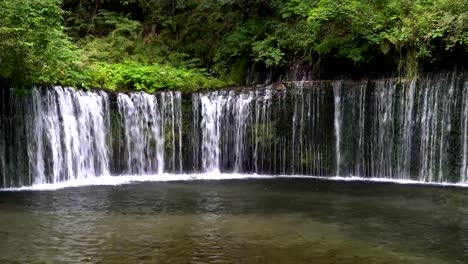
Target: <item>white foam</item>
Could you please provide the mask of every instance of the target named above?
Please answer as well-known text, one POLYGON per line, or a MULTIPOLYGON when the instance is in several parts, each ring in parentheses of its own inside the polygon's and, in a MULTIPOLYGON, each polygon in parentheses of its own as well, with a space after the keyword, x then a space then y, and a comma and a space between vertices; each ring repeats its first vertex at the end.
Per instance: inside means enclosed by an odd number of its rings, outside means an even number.
POLYGON ((0 191, 50 191, 68 188, 73 188, 87 186, 115 186, 135 183, 148 182, 192 181, 205 180, 221 180, 244 179, 272 179, 279 178, 316 179, 330 181, 357 182, 361 182, 391 183, 398 184, 419 185, 440 186, 461 187, 465 188, 468 187, 468 183, 452 183, 444 182, 440 183, 430 182, 424 182, 413 180, 382 178, 369 178, 353 176, 346 177, 336 176, 331 177, 319 176, 287 175, 278 175, 274 176, 270 175, 242 174, 208 173, 210 174, 171 174, 149 175, 131 175, 109 176, 105 176, 93 178, 87 178, 72 180, 64 182, 51 184, 38 184, 31 186, 15 188, 0 189, 0 191))
POLYGON ((299 176, 293 175, 295 176, 279 176, 282 177, 305 178, 317 179, 331 181, 359 182, 367 182, 386 183, 390 183, 406 185, 418 185, 441 186, 464 187, 468 187, 468 183, 461 183, 439 182, 424 182, 415 180, 401 179, 384 178, 368 177, 350 176, 346 177, 340 176, 333 176, 329 177, 325 176, 299 176))
POLYGON ((15 188, 0 189, 0 191, 44 191, 57 190, 66 188, 70 188, 88 186, 112 186, 136 183, 141 182, 158 182, 181 181, 210 180, 248 179, 249 178, 273 178, 274 176, 248 174, 232 174, 210 173, 208 174, 171 174, 149 175, 131 175, 109 176, 105 176, 93 178, 84 178, 51 184, 37 184, 30 186, 15 188))

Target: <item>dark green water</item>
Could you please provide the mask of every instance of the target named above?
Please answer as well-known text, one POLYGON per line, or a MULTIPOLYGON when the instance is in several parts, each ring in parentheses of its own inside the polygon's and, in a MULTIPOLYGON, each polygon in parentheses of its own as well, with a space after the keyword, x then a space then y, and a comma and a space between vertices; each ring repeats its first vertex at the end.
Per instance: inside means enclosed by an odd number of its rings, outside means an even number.
POLYGON ((324 181, 309 179, 256 179, 252 180, 240 180, 142 183, 118 186, 95 186, 36 192, 0 192, 0 263, 253 263, 423 263, 468 263, 468 191, 462 188, 387 184, 377 183, 324 181))

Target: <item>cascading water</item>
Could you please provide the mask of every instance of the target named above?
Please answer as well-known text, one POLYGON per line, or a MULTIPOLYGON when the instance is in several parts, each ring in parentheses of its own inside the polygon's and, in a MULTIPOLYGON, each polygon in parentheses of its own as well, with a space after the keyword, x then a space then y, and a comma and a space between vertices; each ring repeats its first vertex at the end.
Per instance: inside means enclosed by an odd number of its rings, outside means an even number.
MULTIPOLYGON (((194 112, 198 113, 195 117, 193 134, 201 134, 201 140, 193 143, 201 145, 194 149, 201 149, 202 165, 197 171, 201 172, 214 171, 244 173, 275 174, 297 173, 302 174, 313 173, 316 168, 306 165, 313 162, 315 156, 311 155, 305 156, 309 150, 314 150, 316 154, 320 154, 321 143, 316 145, 307 139, 315 126, 308 122, 311 119, 315 119, 315 124, 323 124, 322 120, 318 121, 319 111, 314 111, 311 106, 319 108, 323 101, 322 95, 317 100, 307 106, 304 102, 306 97, 308 102, 312 102, 312 96, 299 91, 293 91, 291 99, 286 89, 277 90, 270 87, 261 89, 244 91, 224 91, 197 95, 193 95, 194 112), (292 118, 290 108, 294 109, 292 118)), ((314 91, 320 92, 318 88, 314 91)))
MULTIPOLYGON (((31 108, 22 115, 15 116, 21 119, 17 121, 23 124, 25 133, 20 130, 13 133, 18 133, 17 137, 26 145, 27 155, 21 157, 22 161, 27 160, 29 169, 28 177, 10 177, 10 182, 4 178, 12 171, 3 173, 3 186, 53 183, 75 179, 109 175, 109 150, 107 142, 107 137, 109 130, 109 115, 108 95, 102 92, 94 92, 76 91, 70 88, 56 87, 48 90, 32 89, 30 98, 22 98, 25 105, 30 104, 31 108)), ((11 152, 2 156, 3 164, 5 158, 9 158, 11 163, 11 152)), ((11 128, 11 124, 4 127, 11 128)), ((21 170, 20 165, 17 170, 21 170)))
POLYGON ((202 159, 202 169, 207 172, 218 171, 219 173, 220 153, 220 139, 221 127, 220 122, 223 113, 223 108, 225 101, 218 93, 214 93, 211 95, 201 95, 199 98, 201 106, 201 112, 202 116, 201 127, 202 149, 201 153, 202 159))
POLYGON ((108 96, 102 92, 96 93, 90 92, 76 91, 70 88, 63 88, 57 87, 52 91, 48 91, 45 95, 41 95, 40 91, 35 88, 33 102, 35 107, 34 128, 30 147, 30 163, 32 167, 31 175, 34 179, 34 183, 52 183, 74 179, 100 176, 109 174, 109 152, 106 140, 108 133, 108 96), (46 105, 42 105, 45 101, 46 105))
POLYGON ((121 139, 116 139, 118 145, 122 147, 120 151, 115 152, 116 156, 122 160, 123 165, 120 170, 124 173, 129 174, 162 174, 169 165, 171 171, 182 172, 182 131, 181 94, 169 92, 167 93, 162 93, 157 96, 144 93, 119 94, 117 97, 117 103, 121 121, 120 129, 124 131, 121 139))
POLYGON ((447 74, 413 80, 398 81, 394 79, 352 81, 310 81, 294 82, 253 89, 240 89, 190 94, 186 98, 181 92, 164 92, 153 95, 142 93, 115 93, 80 91, 69 88, 32 89, 28 95, 15 95, 12 89, 4 89, 0 94, 0 100, 4 103, 0 109, 0 187, 24 186, 111 175, 161 175, 165 173, 225 173, 279 175, 350 176, 412 180, 424 182, 443 182, 464 183, 468 182, 468 82, 463 74, 447 74))
POLYGON ((341 175, 341 169, 340 171, 341 165, 341 124, 343 123, 342 118, 342 110, 343 112, 341 105, 342 95, 341 97, 342 82, 336 82, 331 85, 333 85, 334 103, 334 118, 335 140, 335 148, 336 170, 336 175, 339 176, 341 175))
POLYGON ((153 96, 143 93, 135 93, 130 95, 124 94, 118 94, 118 102, 119 112, 123 121, 123 135, 124 149, 122 155, 126 162, 124 171, 129 174, 136 173, 140 174, 157 171, 162 174, 164 168, 164 148, 163 144, 164 140, 164 124, 158 104, 157 99, 153 96))
POLYGON ((462 100, 462 127, 461 131, 463 131, 462 140, 461 145, 462 143, 463 149, 462 156, 461 177, 461 181, 464 182, 468 182, 468 81, 465 81, 464 86, 462 100))

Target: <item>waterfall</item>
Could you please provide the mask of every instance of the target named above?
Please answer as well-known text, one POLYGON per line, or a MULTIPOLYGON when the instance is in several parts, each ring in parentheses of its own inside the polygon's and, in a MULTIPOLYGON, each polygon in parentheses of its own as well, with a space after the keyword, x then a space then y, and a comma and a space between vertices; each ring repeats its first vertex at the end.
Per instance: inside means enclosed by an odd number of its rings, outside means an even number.
POLYGON ((232 105, 234 109, 235 121, 236 126, 235 127, 235 159, 234 172, 241 172, 243 163, 243 154, 245 150, 245 146, 244 142, 246 135, 245 136, 247 121, 249 117, 250 109, 250 104, 253 99, 254 95, 253 91, 240 96, 236 98, 232 105))
POLYGON ((398 178, 403 179, 410 177, 411 163, 411 144, 413 136, 414 122, 414 112, 415 98, 416 82, 413 80, 409 82, 409 85, 403 85, 403 100, 400 100, 402 105, 401 107, 403 111, 402 113, 403 117, 403 128, 400 141, 401 147, 398 156, 400 158, 399 165, 397 169, 398 178))
POLYGON ((394 145, 395 139, 395 125, 396 117, 394 110, 396 86, 393 80, 376 81, 376 109, 377 117, 374 121, 378 132, 374 134, 378 137, 375 145, 376 153, 373 153, 374 166, 374 171, 373 175, 381 175, 384 177, 390 177, 394 172, 395 167, 393 166, 392 161, 395 149, 394 145))
POLYGON ((423 78, 418 82, 414 80, 399 82, 395 79, 352 81, 314 82, 298 82, 286 91, 266 87, 253 92, 248 90, 204 95, 201 103, 204 113, 201 118, 202 128, 200 132, 203 136, 201 142, 205 153, 214 153, 219 171, 252 172, 262 174, 312 174, 322 176, 334 175, 402 179, 409 179, 426 182, 465 182, 465 176, 455 177, 449 174, 457 170, 460 175, 466 175, 467 124, 467 113, 465 81, 453 74, 434 78, 423 78), (456 112, 463 114, 457 118, 456 112), (453 128, 459 123, 460 128, 453 128), (464 133, 459 135, 459 129, 464 133), (261 95, 269 93, 266 97, 261 95))
MULTIPOLYGON (((304 173, 311 170, 308 164, 313 162, 313 155, 306 155, 308 150, 312 149, 314 144, 307 142, 308 134, 313 126, 307 121, 319 118, 319 112, 312 108, 312 96, 300 90, 291 90, 292 94, 285 90, 279 90, 269 87, 255 90, 233 91, 224 91, 205 94, 193 95, 194 104, 193 108, 194 116, 192 133, 196 139, 192 141, 194 153, 201 149, 201 167, 197 171, 204 172, 217 171, 243 173, 273 174, 288 173, 304 173), (280 131, 289 132, 281 127, 291 129, 291 133, 279 135, 280 131), (293 117, 289 116, 290 106, 293 110, 293 117), (282 123, 281 118, 288 118, 282 123), (304 103, 306 97, 309 104, 304 103)), ((314 150, 319 154, 320 150, 314 150)), ((316 121, 316 126, 320 123, 316 121)))
POLYGON ((220 139, 221 127, 220 120, 222 116, 222 112, 225 101, 218 93, 214 93, 211 95, 200 95, 200 101, 202 109, 202 119, 201 123, 202 137, 202 170, 209 172, 219 172, 220 154, 220 139))
POLYGON ((117 99, 118 110, 122 121, 123 138, 118 142, 123 146, 121 153, 115 153, 123 159, 123 167, 122 172, 128 174, 161 174, 166 171, 166 163, 169 165, 171 170, 182 172, 182 140, 181 136, 182 132, 181 93, 169 93, 162 93, 158 96, 142 93, 118 94, 117 99), (170 147, 165 147, 169 141, 170 147))
POLYGON ((365 165, 364 166, 365 158, 365 137, 366 129, 365 131, 366 113, 366 92, 367 82, 362 82, 355 91, 355 95, 354 100, 357 104, 357 106, 353 107, 354 111, 358 113, 357 120, 358 118, 358 143, 356 157, 356 162, 355 169, 353 175, 364 175, 365 165))
POLYGON ((301 81, 267 86, 185 94, 180 92, 164 92, 149 94, 141 92, 123 93, 110 93, 102 91, 85 91, 60 87, 31 89, 28 93, 16 93, 14 89, 2 89, 0 93, 0 187, 11 187, 55 183, 78 179, 125 175, 152 175, 157 178, 166 173, 176 174, 223 173, 275 175, 349 176, 411 180, 423 182, 468 183, 468 82, 463 74, 452 73, 423 77, 417 80, 380 79, 374 80, 301 81))
POLYGON ((32 90, 32 122, 28 136, 28 149, 31 178, 35 184, 52 183, 68 180, 109 175, 109 149, 107 143, 107 137, 109 130, 108 117, 108 96, 102 92, 92 92, 76 91, 70 88, 56 87, 52 90, 42 91, 36 88, 32 90))
MULTIPOLYGON (((8 172, 7 173, 6 154, 6 144, 4 135, 6 134, 4 130, 5 130, 6 125, 5 118, 3 114, 4 110, 1 106, 2 111, 2 115, 0 119, 0 134, 2 135, 0 138, 0 174, 2 182, 2 186, 1 184, 0 187, 8 185, 6 184, 8 179, 6 179, 8 172)), ((3 107, 3 102, 0 102, 2 105, 3 107)), ((3 95, 2 98, 3 100, 3 95)))
POLYGON ((342 82, 335 82, 333 83, 334 105, 334 117, 335 139, 335 147, 336 169, 336 175, 339 176, 341 175, 341 169, 340 171, 341 165, 341 124, 343 123, 342 119, 342 115, 341 98, 342 97, 341 92, 342 86, 342 82))
POLYGON ((156 98, 148 94, 142 93, 135 93, 130 95, 124 94, 118 94, 118 102, 119 112, 123 121, 123 131, 124 150, 122 155, 126 161, 126 165, 124 171, 129 174, 134 173, 160 172, 164 171, 164 148, 162 147, 164 126, 161 122, 161 113, 156 98))
POLYGON ((461 177, 461 181, 464 182, 468 182, 468 81, 465 81, 464 86, 462 100, 462 110, 461 114, 462 124, 461 131, 463 131, 463 135, 461 143, 463 147, 462 151, 462 158, 461 177))

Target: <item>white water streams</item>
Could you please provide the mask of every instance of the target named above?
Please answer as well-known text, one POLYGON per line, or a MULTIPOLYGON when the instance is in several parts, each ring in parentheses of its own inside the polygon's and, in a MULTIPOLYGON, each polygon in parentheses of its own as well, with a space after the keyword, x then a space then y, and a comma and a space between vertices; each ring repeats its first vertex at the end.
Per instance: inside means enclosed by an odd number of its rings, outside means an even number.
POLYGON ((211 96, 207 95, 200 95, 202 122, 201 120, 202 140, 202 152, 201 150, 202 158, 202 169, 209 172, 219 172, 220 156, 220 139, 221 127, 220 120, 222 115, 223 107, 225 103, 224 99, 215 92, 211 96))
POLYGON ((401 147, 397 157, 401 160, 398 162, 399 166, 397 168, 397 174, 399 179, 403 179, 408 178, 411 174, 411 160, 412 156, 411 153, 412 149, 411 143, 413 138, 413 134, 415 122, 414 118, 415 98, 416 82, 411 80, 409 84, 402 87, 403 91, 403 100, 400 100, 402 105, 400 106, 403 111, 404 118, 403 119, 403 130, 401 136, 401 147))
POLYGON ((341 177, 341 165, 342 167, 341 160, 341 126, 343 122, 342 117, 342 108, 341 103, 342 97, 341 92, 343 84, 340 80, 339 82, 333 82, 334 106, 334 115, 335 143, 336 175, 341 177))
POLYGON ((48 90, 43 95, 39 89, 33 89, 33 121, 28 148, 29 160, 31 167, 31 175, 35 184, 54 183, 68 180, 109 175, 109 149, 106 140, 109 130, 108 118, 109 120, 108 97, 104 92, 92 92, 76 91, 70 88, 55 87, 54 90, 48 90))
POLYGON ((123 149, 120 154, 124 164, 123 173, 138 174, 156 173, 161 174, 166 170, 166 161, 170 167, 174 170, 182 171, 182 140, 181 135, 182 127, 181 104, 181 97, 180 93, 170 93, 162 93, 159 97, 144 93, 119 94, 117 97, 117 103, 120 116, 122 120, 123 138, 123 149), (165 147, 170 142, 170 148, 165 147), (169 149, 169 153, 165 152, 169 149))
MULTIPOLYGON (((7 173, 6 154, 6 143, 4 137, 0 137, 0 174, 3 185, 6 186, 7 181, 7 177, 8 171, 7 173)), ((6 127, 4 120, 1 117, 0 120, 0 132, 1 134, 5 134, 5 133, 2 128, 6 127)), ((0 185, 1 188, 3 186, 1 185, 0 185)))
POLYGON ((235 124, 237 124, 235 127, 235 149, 234 172, 240 172, 242 168, 243 160, 243 154, 245 150, 245 133, 249 115, 251 103, 254 97, 253 91, 249 93, 246 93, 234 98, 234 103, 230 104, 234 107, 233 111, 234 111, 235 124))
MULTIPOLYGON (((313 111, 312 106, 304 102, 306 97, 312 102, 311 96, 305 94, 301 91, 295 92, 291 99, 296 100, 293 117, 289 117, 290 98, 287 97, 287 91, 276 91, 268 87, 254 91, 224 91, 207 94, 193 95, 194 128, 193 152, 197 153, 201 149, 201 166, 194 171, 205 172, 221 172, 250 173, 303 173, 312 169, 309 165, 314 161, 313 155, 308 155, 308 151, 313 148, 306 135, 310 132, 310 119, 318 119, 319 111, 313 111), (280 126, 290 129, 292 133, 276 134, 283 130, 280 126), (279 118, 289 118, 283 123, 279 118)), ((320 154, 317 147, 316 154, 320 154)), ((199 163, 195 161, 195 165, 199 163)))
POLYGON ((252 89, 196 93, 183 99, 180 92, 165 92, 152 95, 144 93, 110 94, 100 91, 80 91, 69 88, 33 89, 29 95, 22 98, 3 91, 0 95, 3 105, 0 110, 0 187, 39 185, 69 181, 95 180, 112 175, 152 175, 159 178, 168 173, 221 175, 225 173, 269 175, 303 175, 380 178, 408 181, 466 183, 468 179, 468 83, 465 79, 453 74, 400 82, 395 79, 354 81, 302 82, 252 89))
POLYGON ((468 182, 468 81, 465 81, 464 85, 462 101, 462 117, 461 115, 462 122, 462 126, 461 131, 463 131, 462 143, 463 149, 462 156, 461 177, 461 181, 464 182, 468 182))

